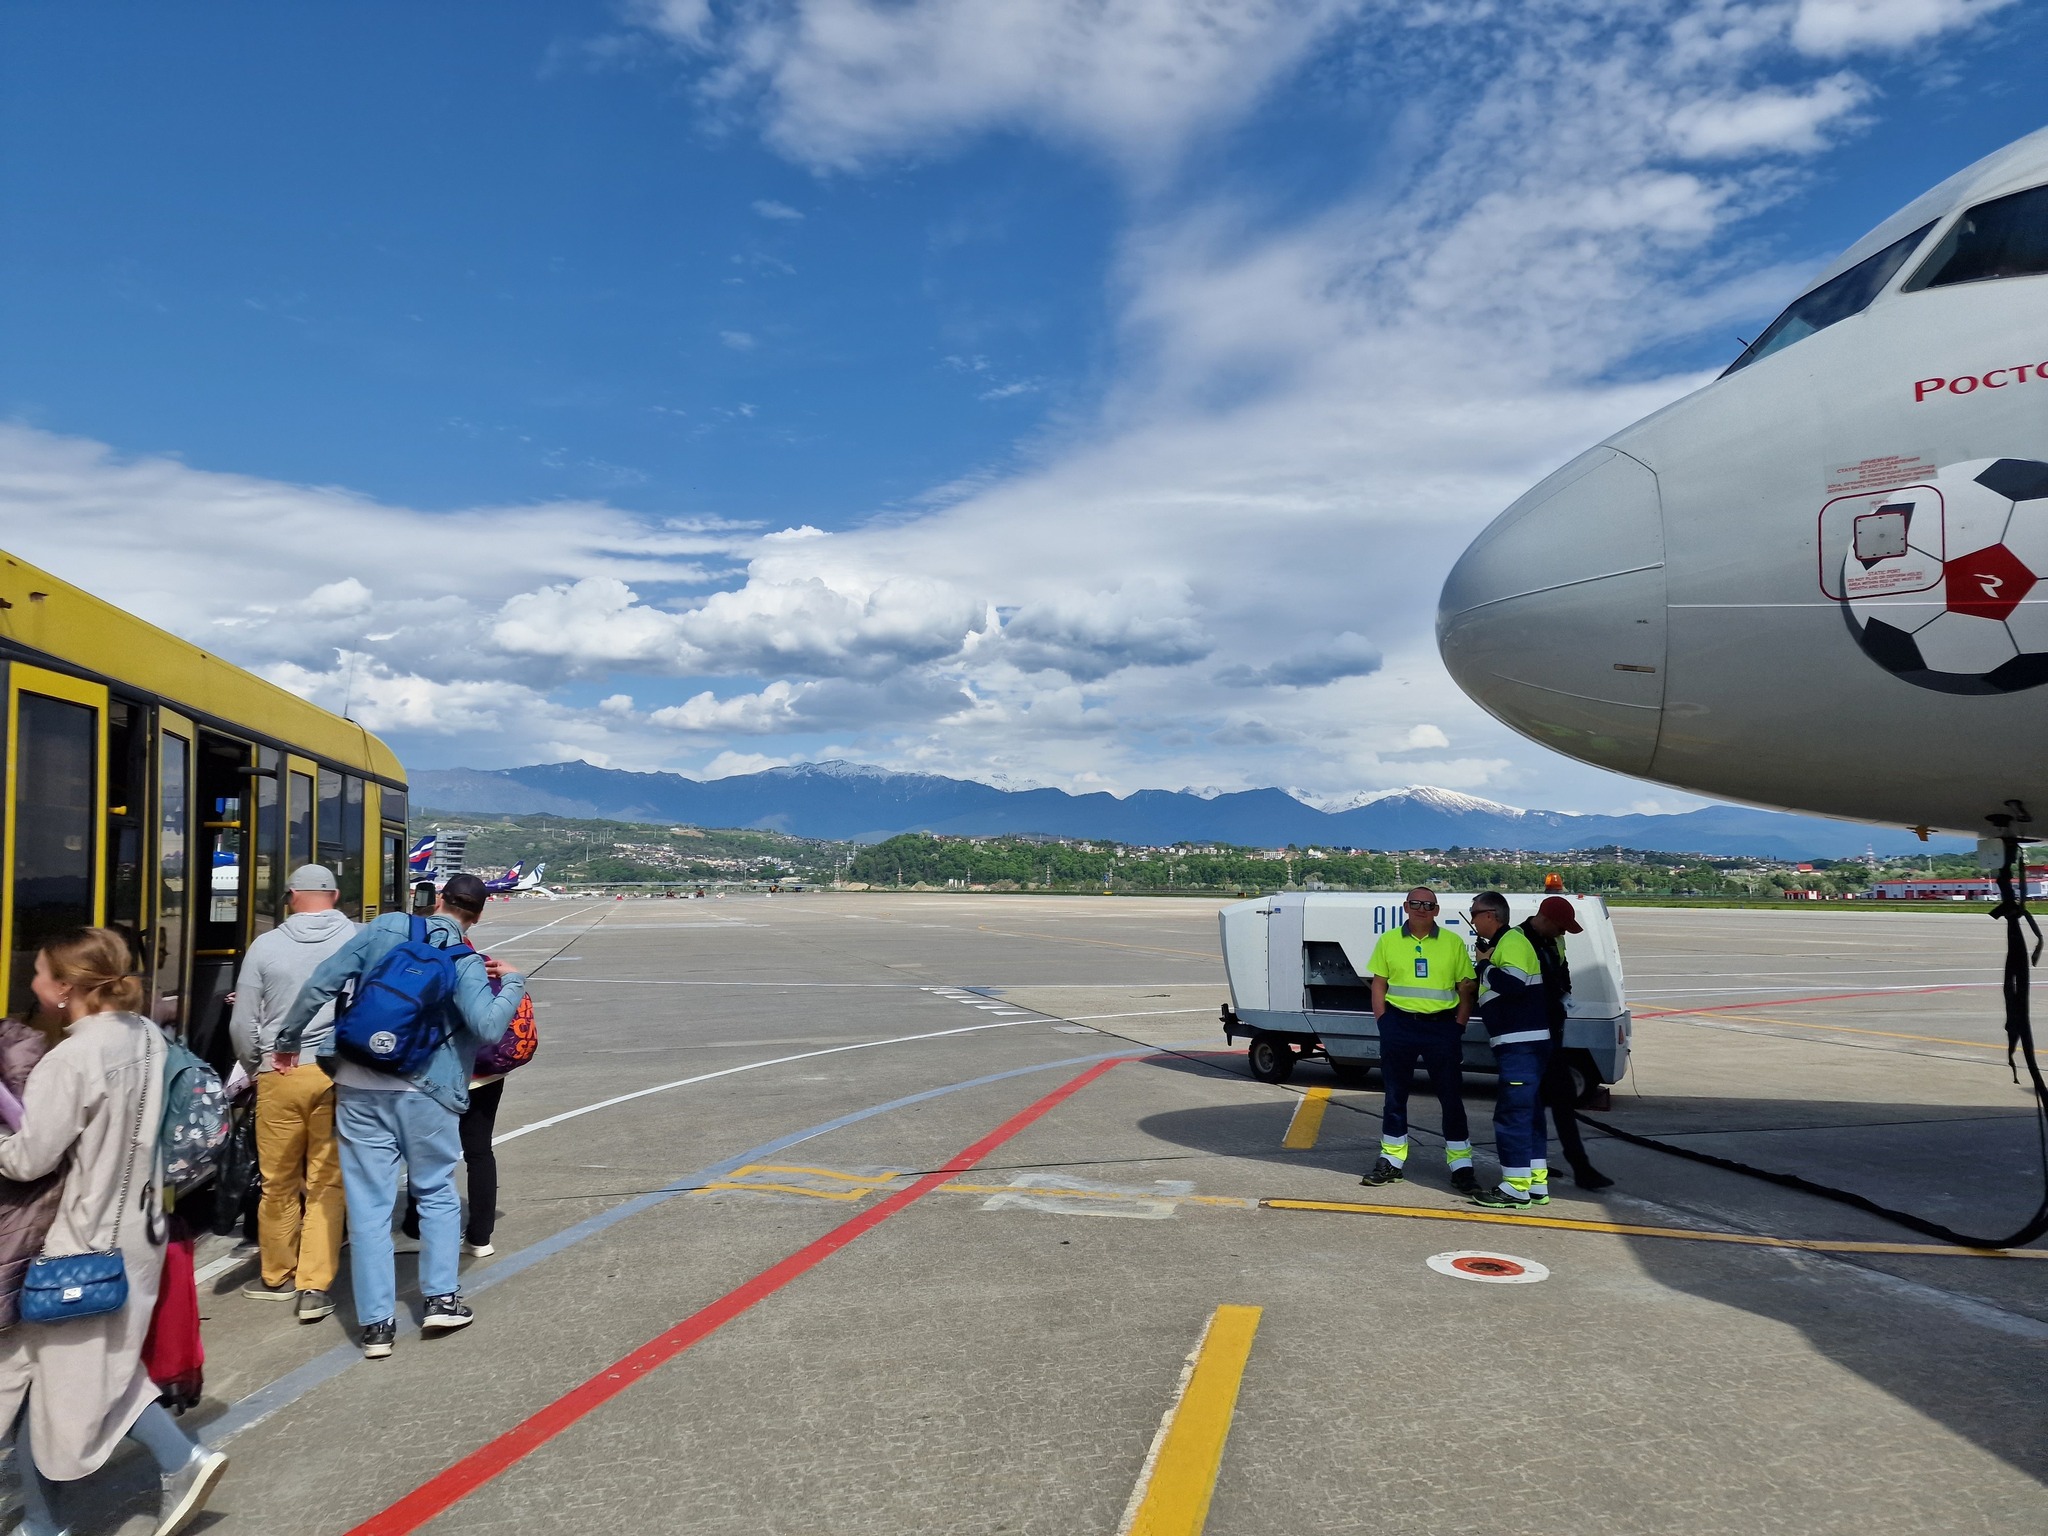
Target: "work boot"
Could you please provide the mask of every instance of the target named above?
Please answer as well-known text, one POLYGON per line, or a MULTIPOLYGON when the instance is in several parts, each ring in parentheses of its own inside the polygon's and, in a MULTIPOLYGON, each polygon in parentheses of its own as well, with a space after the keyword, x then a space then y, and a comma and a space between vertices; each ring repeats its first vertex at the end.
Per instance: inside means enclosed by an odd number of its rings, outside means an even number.
POLYGON ((1480 1188, 1476 1175, 1470 1167, 1461 1167, 1452 1171, 1450 1177, 1453 1188, 1459 1193, 1469 1197, 1478 1195, 1480 1188))
POLYGON ((1477 1189, 1475 1180, 1475 1187, 1468 1196, 1472 1203, 1486 1208, 1524 1210, 1532 1203, 1529 1199, 1516 1196, 1503 1186, 1488 1190, 1477 1189))
POLYGON ((1381 1186, 1405 1181, 1404 1166, 1382 1156, 1375 1164, 1361 1179, 1360 1184, 1370 1186, 1381 1186))

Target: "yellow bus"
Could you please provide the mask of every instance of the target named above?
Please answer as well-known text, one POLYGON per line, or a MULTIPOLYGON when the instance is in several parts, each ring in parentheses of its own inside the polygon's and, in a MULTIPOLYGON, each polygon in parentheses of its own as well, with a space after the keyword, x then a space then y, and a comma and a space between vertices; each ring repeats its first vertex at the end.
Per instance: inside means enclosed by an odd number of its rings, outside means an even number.
POLYGON ((343 910, 358 920, 404 905, 407 804, 404 770, 391 749, 367 731, 5 553, 0 553, 0 670, 5 674, 4 829, 0 832, 0 984, 12 1013, 27 1010, 35 952, 49 935, 80 925, 108 925, 128 932, 144 967, 153 1014, 220 1067, 230 1060, 225 1004, 247 944, 282 919, 286 875, 302 863, 321 862, 337 873, 343 910))

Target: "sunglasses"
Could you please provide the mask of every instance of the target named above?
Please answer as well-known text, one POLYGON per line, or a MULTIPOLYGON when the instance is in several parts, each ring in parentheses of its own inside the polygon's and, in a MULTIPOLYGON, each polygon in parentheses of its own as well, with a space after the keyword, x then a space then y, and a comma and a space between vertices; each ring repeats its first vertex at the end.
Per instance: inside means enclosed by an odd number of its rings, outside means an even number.
POLYGON ((1419 902, 1410 900, 1404 904, 1409 910, 1432 911, 1438 910, 1439 903, 1433 902, 1419 902))

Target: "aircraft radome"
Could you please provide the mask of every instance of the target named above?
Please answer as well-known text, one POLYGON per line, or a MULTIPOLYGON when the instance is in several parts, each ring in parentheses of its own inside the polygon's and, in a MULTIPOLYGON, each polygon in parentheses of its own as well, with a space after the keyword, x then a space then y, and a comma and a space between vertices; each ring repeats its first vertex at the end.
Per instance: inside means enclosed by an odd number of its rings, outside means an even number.
POLYGON ((1469 695, 1513 729, 1575 758, 1700 794, 1792 810, 1987 836, 2001 830, 2048 835, 2048 129, 1981 160, 1911 203, 1852 246, 1715 381, 1579 456, 1512 504, 1461 557, 1442 590, 1437 633, 1446 667, 1469 695))

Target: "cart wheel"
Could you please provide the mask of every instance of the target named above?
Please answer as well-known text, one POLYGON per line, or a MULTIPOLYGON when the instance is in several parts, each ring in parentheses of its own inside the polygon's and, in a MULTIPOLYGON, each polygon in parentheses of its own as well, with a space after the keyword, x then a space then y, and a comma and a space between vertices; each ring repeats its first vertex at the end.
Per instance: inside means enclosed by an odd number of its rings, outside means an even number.
POLYGON ((1276 1084, 1284 1082, 1291 1076, 1297 1057, 1285 1043, 1266 1035, 1257 1035, 1250 1043, 1247 1054, 1249 1069, 1254 1077, 1265 1082, 1276 1084))
POLYGON ((1595 1103, 1608 1097, 1591 1053, 1582 1048, 1571 1048, 1564 1053, 1566 1065, 1572 1074, 1576 1088, 1575 1105, 1582 1108, 1606 1108, 1606 1103, 1595 1103))
POLYGON ((1365 1088, 1370 1085, 1372 1069, 1369 1065, 1333 1064, 1333 1071, 1337 1081, 1342 1086, 1353 1088, 1365 1088))

